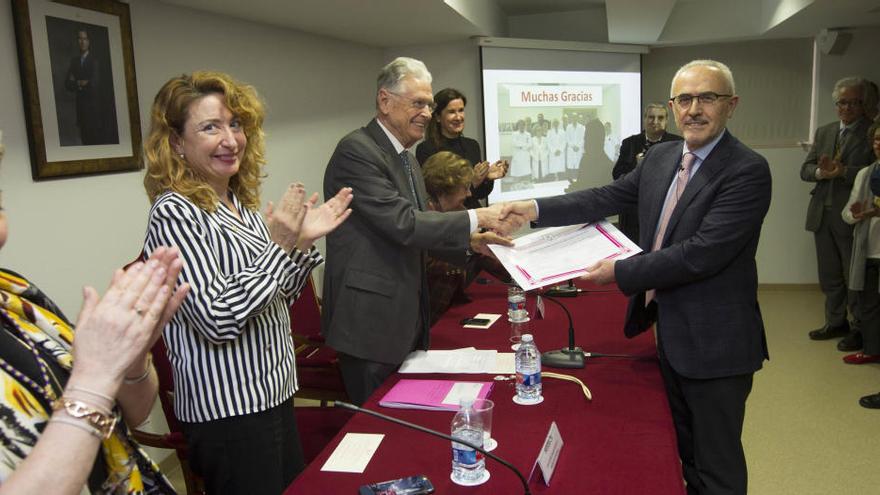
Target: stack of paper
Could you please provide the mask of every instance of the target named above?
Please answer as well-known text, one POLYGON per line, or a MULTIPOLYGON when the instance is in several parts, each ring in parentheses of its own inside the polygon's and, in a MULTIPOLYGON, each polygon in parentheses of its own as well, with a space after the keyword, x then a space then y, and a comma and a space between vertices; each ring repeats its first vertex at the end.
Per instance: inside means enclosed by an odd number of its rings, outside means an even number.
POLYGON ((462 382, 447 380, 418 380, 402 379, 378 402, 380 406, 395 408, 445 411, 458 411, 460 399, 467 398, 473 400, 479 398, 486 398, 491 390, 493 382, 462 382))
POLYGON ((398 370, 399 373, 463 373, 468 374, 479 373, 508 374, 514 372, 513 359, 513 353, 500 353, 494 350, 478 350, 473 347, 455 350, 441 350, 415 351, 410 354, 398 370))

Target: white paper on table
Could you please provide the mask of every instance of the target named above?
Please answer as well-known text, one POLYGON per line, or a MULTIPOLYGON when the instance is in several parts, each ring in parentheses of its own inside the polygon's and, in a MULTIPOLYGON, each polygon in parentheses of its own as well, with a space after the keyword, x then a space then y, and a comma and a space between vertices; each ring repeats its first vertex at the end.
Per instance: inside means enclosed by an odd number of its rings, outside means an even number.
POLYGON ((460 404, 462 398, 467 398, 474 401, 478 396, 483 387, 484 383, 473 383, 455 382, 447 394, 442 401, 443 404, 458 405, 460 404))
POLYGON ((548 228, 515 239, 513 248, 490 243, 489 247, 521 288, 528 290, 566 281, 587 273, 586 269, 602 259, 624 259, 639 253, 641 249, 605 219, 597 223, 548 228))
POLYGON ((515 353, 503 353, 499 352, 496 357, 496 364, 492 374, 511 374, 515 373, 515 353))
POLYGON ((400 373, 492 373, 495 367, 497 350, 478 350, 471 348, 470 349, 415 351, 410 353, 398 371, 400 373))
POLYGON ((384 434, 347 433, 321 468, 321 471, 356 473, 363 473, 365 469, 384 437, 384 434))

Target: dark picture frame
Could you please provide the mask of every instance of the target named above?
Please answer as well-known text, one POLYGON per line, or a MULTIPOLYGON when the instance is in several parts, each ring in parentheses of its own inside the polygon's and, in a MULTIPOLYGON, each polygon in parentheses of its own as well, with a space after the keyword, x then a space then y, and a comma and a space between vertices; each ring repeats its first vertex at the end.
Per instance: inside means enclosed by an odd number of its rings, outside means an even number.
POLYGON ((140 170, 143 166, 141 156, 141 133, 129 8, 128 4, 113 0, 12 0, 13 13, 33 179, 41 180, 140 170))

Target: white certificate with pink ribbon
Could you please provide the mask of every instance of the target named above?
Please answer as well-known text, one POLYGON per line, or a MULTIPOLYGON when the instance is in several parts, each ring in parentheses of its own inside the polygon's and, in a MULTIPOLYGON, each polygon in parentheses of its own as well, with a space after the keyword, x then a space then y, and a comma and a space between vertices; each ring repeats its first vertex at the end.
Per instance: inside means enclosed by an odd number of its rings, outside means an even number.
POLYGON ((547 228, 515 239, 513 247, 488 245, 518 285, 526 291, 566 281, 587 274, 587 269, 602 259, 624 259, 643 251, 608 221, 604 220, 596 223, 547 228))

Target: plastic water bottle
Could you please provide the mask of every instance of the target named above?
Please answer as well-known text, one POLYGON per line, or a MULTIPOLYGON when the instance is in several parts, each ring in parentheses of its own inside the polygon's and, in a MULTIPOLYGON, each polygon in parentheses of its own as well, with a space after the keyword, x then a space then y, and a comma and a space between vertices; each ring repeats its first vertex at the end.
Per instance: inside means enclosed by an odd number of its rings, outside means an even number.
MULTIPOLYGON (((452 480, 458 484, 467 485, 473 485, 481 483, 485 475, 485 460, 483 454, 468 446, 453 441, 452 446, 452 480)), ((473 399, 461 399, 460 408, 452 420, 451 429, 453 437, 462 439, 481 447, 483 446, 483 427, 481 419, 473 407, 473 399)))
POLYGON ((534 342, 533 336, 527 333, 522 335, 520 346, 515 355, 516 385, 516 391, 519 402, 526 403, 534 403, 540 401, 542 397, 541 370, 541 356, 534 342))
POLYGON ((517 321, 527 317, 526 306, 526 293, 519 287, 514 285, 508 288, 508 319, 511 321, 517 321))

